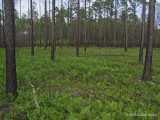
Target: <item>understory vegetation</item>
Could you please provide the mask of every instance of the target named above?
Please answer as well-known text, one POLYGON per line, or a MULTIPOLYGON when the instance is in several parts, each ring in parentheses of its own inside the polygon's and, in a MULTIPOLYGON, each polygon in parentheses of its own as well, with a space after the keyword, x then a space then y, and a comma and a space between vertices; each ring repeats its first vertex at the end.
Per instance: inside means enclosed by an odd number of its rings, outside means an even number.
MULTIPOLYGON (((152 75, 152 81, 145 82, 141 80, 142 74, 143 74, 144 64, 139 64, 138 60, 139 48, 128 48, 128 52, 126 53, 123 48, 103 48, 92 47, 88 48, 86 52, 84 52, 84 48, 80 48, 80 57, 75 57, 75 47, 57 47, 55 55, 56 56, 54 62, 50 58, 50 48, 47 49, 35 47, 35 56, 30 56, 30 47, 25 47, 23 48, 16 48, 16 64, 18 87, 18 96, 14 102, 9 102, 5 96, 6 69, 5 62, 5 49, 0 48, 0 116, 4 116, 4 119, 9 120, 75 120, 130 120, 134 119, 141 120, 156 120, 160 119, 160 54, 160 49, 158 48, 153 50, 152 75), (34 87, 36 92, 34 95, 32 84, 34 87), (34 96, 36 98, 37 106, 34 100, 34 96), (10 109, 5 113, 5 109, 10 109)), ((144 57, 145 55, 145 49, 144 51, 144 57)))

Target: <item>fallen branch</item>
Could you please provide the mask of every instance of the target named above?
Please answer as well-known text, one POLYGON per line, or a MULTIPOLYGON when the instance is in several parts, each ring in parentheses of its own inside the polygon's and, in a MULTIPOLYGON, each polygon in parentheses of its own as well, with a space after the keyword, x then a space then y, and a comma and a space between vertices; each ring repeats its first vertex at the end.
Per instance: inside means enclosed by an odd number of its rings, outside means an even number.
POLYGON ((35 88, 31 82, 32 91, 34 98, 34 103, 37 109, 37 112, 40 113, 40 110, 39 105, 37 101, 36 96, 35 88))

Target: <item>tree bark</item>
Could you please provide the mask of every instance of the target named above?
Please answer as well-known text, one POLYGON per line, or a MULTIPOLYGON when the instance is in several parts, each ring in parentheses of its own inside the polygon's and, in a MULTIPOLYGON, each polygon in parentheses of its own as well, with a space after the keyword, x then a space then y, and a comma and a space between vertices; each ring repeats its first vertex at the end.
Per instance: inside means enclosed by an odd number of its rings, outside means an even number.
MULTIPOLYGON (((40 49, 41 47, 41 42, 42 38, 40 37, 42 37, 41 26, 41 22, 40 20, 39 33, 40 45, 40 49)), ((39 1, 39 6, 40 16, 39 16, 41 19, 41 4, 40 0, 39 1)))
POLYGON ((110 34, 110 46, 112 46, 113 34, 112 36, 113 30, 113 25, 112 27, 113 22, 112 19, 113 13, 113 9, 112 11, 113 7, 113 0, 111 0, 110 6, 111 4, 110 8, 111 6, 110 10, 111 18, 110 23, 111 21, 110 34))
POLYGON ((84 51, 86 51, 86 45, 87 47, 86 43, 87 45, 86 34, 86 13, 87 15, 86 10, 86 0, 85 1, 85 17, 84 30, 84 40, 85 38, 84 42, 85 40, 84 51))
POLYGON ((126 0, 126 33, 125 46, 125 52, 127 52, 128 40, 128 8, 127 10, 128 4, 127 6, 128 2, 127 4, 128 0, 126 0))
POLYGON ((76 56, 79 56, 79 41, 80 35, 79 37, 80 33, 80 15, 79 11, 80 7, 80 1, 79 0, 77 1, 78 3, 78 7, 77 11, 78 9, 77 16, 77 43, 76 52, 76 56))
POLYGON ((149 5, 149 14, 148 27, 147 42, 146 55, 145 60, 144 71, 143 76, 143 80, 148 81, 146 80, 150 80, 152 79, 151 74, 152 57, 153 48, 152 46, 154 39, 154 27, 155 11, 155 0, 150 0, 149 5))
POLYGON ((99 33, 100 45, 100 49, 102 46, 101 33, 101 0, 98 2, 100 2, 99 11, 99 33))
POLYGON ((33 57, 34 53, 34 46, 33 33, 33 13, 32 4, 32 0, 30 0, 31 7, 30 5, 31 9, 31 14, 30 12, 31 16, 31 54, 33 57))
MULTIPOLYGON (((50 29, 50 25, 48 25, 48 27, 49 33, 48 31, 49 37, 49 47, 50 45, 51 40, 50 29)), ((50 22, 50 0, 49 1, 49 24, 50 22)))
POLYGON ((6 0, 4 4, 5 6, 5 30, 7 31, 5 35, 6 37, 6 94, 8 95, 10 93, 14 95, 15 96, 17 96, 17 85, 16 68, 15 51, 15 26, 14 9, 14 0, 6 0))
POLYGON ((136 1, 134 0, 134 1, 133 5, 134 3, 133 8, 133 27, 132 40, 132 46, 134 49, 135 45, 135 21, 136 7, 136 1))
POLYGON ((63 43, 63 0, 61 0, 61 13, 60 26, 60 47, 62 47, 63 43))
POLYGON ((115 0, 115 14, 114 27, 114 49, 116 46, 116 29, 117 17, 117 0, 115 0))
MULTIPOLYGON (((89 45, 90 43, 90 0, 89 1, 89 8, 88 13, 89 11, 88 16, 89 14, 88 19, 88 41, 87 39, 89 45)), ((88 46, 87 45, 87 47, 88 47, 88 46)))
POLYGON ((95 37, 94 35, 95 39, 95 43, 94 43, 96 47, 96 35, 97 37, 96 32, 97 28, 96 27, 96 10, 95 12, 95 37))
POLYGON ((44 47, 46 50, 47 46, 47 39, 48 41, 47 35, 48 33, 47 28, 48 30, 47 25, 47 0, 45 0, 45 36, 44 47))
POLYGON ((143 4, 142 13, 142 25, 141 38, 140 50, 139 55, 139 63, 143 63, 143 48, 145 36, 145 18, 146 4, 146 0, 143 0, 143 4))
POLYGON ((55 56, 54 57, 55 47, 55 0, 52 0, 52 35, 51 48, 51 60, 54 60, 55 56))
POLYGON ((68 44, 68 48, 70 45, 70 16, 69 18, 70 14, 70 0, 68 0, 68 29, 67 36, 68 44))

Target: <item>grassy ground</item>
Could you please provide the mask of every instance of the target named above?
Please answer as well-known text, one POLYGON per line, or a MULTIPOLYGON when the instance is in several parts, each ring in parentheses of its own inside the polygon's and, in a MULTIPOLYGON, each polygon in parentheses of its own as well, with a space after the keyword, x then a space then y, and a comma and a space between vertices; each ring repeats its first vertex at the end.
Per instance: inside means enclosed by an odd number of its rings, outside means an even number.
POLYGON ((4 49, 0 49, 0 116, 4 117, 7 120, 54 120, 95 120, 130 120, 135 119, 140 120, 144 119, 149 120, 155 119, 156 120, 160 119, 160 55, 160 49, 154 49, 152 69, 152 82, 142 82, 140 78, 142 77, 144 65, 138 63, 138 58, 139 48, 134 48, 136 49, 129 48, 127 53, 125 53, 123 48, 101 48, 101 49, 93 47, 87 49, 87 52, 84 52, 83 48, 80 48, 80 57, 75 57, 75 47, 68 48, 66 47, 61 48, 57 47, 55 61, 50 61, 50 48, 45 49, 36 47, 35 50, 35 56, 30 56, 30 47, 24 48, 16 48, 16 61, 17 69, 18 91, 19 96, 14 103, 8 103, 8 101, 5 97, 5 53, 4 49), (34 93, 33 95, 31 84, 34 85, 36 93, 36 98, 39 105, 39 109, 34 103, 34 93), (9 113, 4 113, 7 106, 9 113))

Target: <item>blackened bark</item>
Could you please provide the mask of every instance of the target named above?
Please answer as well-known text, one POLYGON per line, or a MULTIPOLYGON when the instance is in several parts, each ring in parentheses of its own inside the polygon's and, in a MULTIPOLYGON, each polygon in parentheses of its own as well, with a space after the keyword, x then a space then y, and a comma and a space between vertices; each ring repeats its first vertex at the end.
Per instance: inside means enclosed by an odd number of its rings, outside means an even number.
POLYGON ((84 42, 85 40, 84 51, 86 51, 86 45, 87 47, 86 43, 87 45, 86 34, 86 13, 87 15, 86 10, 86 0, 85 1, 85 17, 84 30, 84 40, 85 38, 84 42))
POLYGON ((97 31, 96 24, 96 11, 95 14, 95 33, 94 34, 95 34, 94 38, 95 36, 95 40, 94 44, 96 47, 96 38, 97 34, 96 33, 97 33, 96 29, 97 31))
POLYGON ((143 63, 143 48, 145 36, 145 18, 146 4, 146 0, 143 0, 143 4, 142 15, 142 25, 141 38, 140 50, 139 55, 139 63, 143 63))
POLYGON ((54 59, 55 55, 54 57, 55 49, 55 0, 52 0, 52 35, 51 48, 51 60, 55 60, 54 59))
POLYGON ((100 45, 100 49, 102 46, 101 33, 101 0, 98 2, 100 2, 99 11, 99 33, 100 45))
POLYGON ((48 29, 47 26, 47 0, 45 0, 45 36, 44 47, 46 50, 47 46, 47 39, 48 41, 47 34, 48 34, 47 29, 48 29))
POLYGON ((6 42, 5 40, 6 44, 6 94, 8 95, 10 93, 14 95, 15 96, 17 96, 17 85, 16 68, 15 51, 15 26, 14 9, 14 1, 12 0, 6 0, 4 4, 5 6, 5 30, 7 31, 5 35, 6 37, 6 42))
POLYGON ((133 27, 132 40, 132 46, 134 49, 135 45, 135 22, 136 8, 136 1, 134 0, 134 1, 133 5, 134 3, 133 8, 133 27))
MULTIPOLYGON (((41 22, 40 20, 39 33, 39 37, 40 43, 40 47, 41 49, 41 45, 42 35, 41 26, 41 22)), ((40 0, 39 1, 39 5, 40 17, 41 19, 41 4, 40 0)))
MULTIPOLYGON (((50 32, 50 25, 47 24, 47 25, 49 32, 48 31, 49 37, 48 36, 49 40, 49 47, 51 44, 51 39, 50 35, 51 37, 50 32)), ((50 20, 50 0, 49 1, 49 22, 50 20)), ((47 23, 48 23, 48 22, 47 21, 47 23)))
POLYGON ((31 16, 31 54, 33 57, 34 53, 34 47, 33 34, 33 13, 32 4, 32 0, 30 0, 31 7, 30 5, 31 9, 31 14, 30 12, 31 16))
MULTIPOLYGON (((89 5, 88 16, 89 14, 88 19, 88 40, 87 40, 89 44, 90 42, 90 0, 89 1, 89 5)), ((88 47, 88 46, 87 45, 87 47, 88 47)))
POLYGON ((155 0, 150 0, 149 5, 149 14, 148 27, 147 42, 146 54, 145 63, 144 67, 143 80, 150 80, 152 79, 151 74, 152 57, 152 55, 153 50, 152 46, 154 39, 154 27, 155 11, 155 0))
POLYGON ((116 29, 117 17, 117 0, 115 0, 115 14, 114 27, 114 47, 116 47, 116 29))
POLYGON ((127 52, 127 48, 128 44, 127 41, 128 43, 128 8, 127 10, 128 5, 127 0, 126 1, 126 33, 125 46, 125 52, 127 52))
POLYGON ((79 43, 80 39, 79 41, 80 35, 79 37, 80 33, 80 11, 79 13, 80 5, 80 1, 79 0, 77 1, 78 3, 78 9, 76 10, 78 10, 77 14, 78 12, 77 17, 77 43, 76 52, 76 56, 79 56, 79 43))
POLYGON ((70 12, 70 0, 68 0, 68 30, 67 35, 68 45, 69 48, 70 44, 70 18, 69 20, 70 16, 69 18, 70 12))
POLYGON ((62 47, 63 43, 63 0, 61 0, 61 13, 60 26, 60 47, 62 47))

